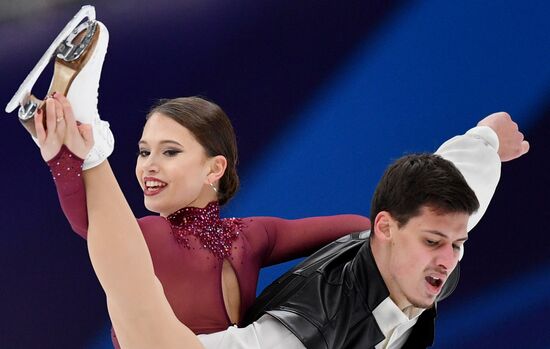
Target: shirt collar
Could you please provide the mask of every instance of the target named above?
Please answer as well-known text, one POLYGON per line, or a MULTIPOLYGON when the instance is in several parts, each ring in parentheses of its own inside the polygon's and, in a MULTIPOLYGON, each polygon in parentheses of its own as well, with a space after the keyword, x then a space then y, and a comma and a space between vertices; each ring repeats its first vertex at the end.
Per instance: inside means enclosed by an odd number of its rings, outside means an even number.
POLYGON ((410 306, 402 310, 388 297, 380 303, 372 312, 372 313, 375 318, 378 325, 386 338, 387 338, 396 327, 411 321, 411 328, 424 310, 423 309, 410 306))

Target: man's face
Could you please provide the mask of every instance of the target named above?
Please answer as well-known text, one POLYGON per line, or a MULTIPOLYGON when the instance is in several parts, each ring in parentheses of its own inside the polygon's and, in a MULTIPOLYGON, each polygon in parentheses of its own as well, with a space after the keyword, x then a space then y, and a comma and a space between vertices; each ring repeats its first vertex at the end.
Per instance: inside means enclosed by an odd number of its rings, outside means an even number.
POLYGON ((389 222, 389 233, 386 240, 388 249, 387 262, 384 279, 388 287, 392 300, 402 309, 410 305, 421 308, 428 308, 432 306, 448 277, 457 265, 461 246, 467 240, 467 225, 469 217, 468 213, 452 213, 440 214, 427 207, 423 207, 418 216, 412 218, 404 225, 399 228, 397 223, 390 215, 389 222))

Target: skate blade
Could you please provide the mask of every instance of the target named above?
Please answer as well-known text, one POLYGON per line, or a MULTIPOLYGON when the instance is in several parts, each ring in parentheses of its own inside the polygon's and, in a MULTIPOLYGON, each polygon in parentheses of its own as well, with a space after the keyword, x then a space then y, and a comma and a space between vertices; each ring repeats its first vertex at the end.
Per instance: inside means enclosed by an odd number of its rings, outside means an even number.
MULTIPOLYGON (((33 102, 31 96, 31 90, 45 68, 55 54, 59 53, 63 55, 63 51, 58 53, 61 44, 65 42, 70 37, 74 38, 78 35, 73 32, 81 27, 81 22, 88 17, 88 22, 95 22, 95 7, 88 5, 82 7, 80 11, 74 16, 58 35, 26 78, 5 108, 6 113, 10 113, 19 106, 22 106, 23 112, 20 108, 19 116, 30 118, 35 114, 28 115, 28 111, 37 110, 36 101, 33 102), (26 106, 30 101, 30 105, 26 106)), ((78 60, 79 56, 73 59, 78 60)), ((67 58, 71 58, 69 54, 67 58)), ((72 50, 74 52, 79 50, 72 50)))
MULTIPOLYGON (((67 38, 65 44, 61 44, 58 50, 59 51, 55 60, 53 78, 48 91, 47 96, 51 96, 54 92, 58 92, 66 96, 73 81, 83 67, 87 64, 93 53, 99 40, 100 29, 97 23, 89 23, 88 27, 82 30, 78 30, 73 31, 74 36, 67 38)), ((36 138, 36 132, 33 118, 37 110, 45 107, 45 100, 40 100, 30 93, 19 108, 18 113, 19 120, 28 131, 36 138)), ((43 119, 44 127, 47 128, 46 123, 46 119, 43 119)))

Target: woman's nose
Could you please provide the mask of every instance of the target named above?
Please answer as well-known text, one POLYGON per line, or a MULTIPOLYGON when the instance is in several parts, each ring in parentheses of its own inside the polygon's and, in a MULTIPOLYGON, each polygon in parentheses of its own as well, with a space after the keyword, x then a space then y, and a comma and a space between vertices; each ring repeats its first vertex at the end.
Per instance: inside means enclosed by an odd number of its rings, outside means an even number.
POLYGON ((155 156, 151 154, 152 155, 149 155, 145 161, 144 166, 144 170, 148 173, 157 173, 159 170, 159 168, 157 160, 155 156))

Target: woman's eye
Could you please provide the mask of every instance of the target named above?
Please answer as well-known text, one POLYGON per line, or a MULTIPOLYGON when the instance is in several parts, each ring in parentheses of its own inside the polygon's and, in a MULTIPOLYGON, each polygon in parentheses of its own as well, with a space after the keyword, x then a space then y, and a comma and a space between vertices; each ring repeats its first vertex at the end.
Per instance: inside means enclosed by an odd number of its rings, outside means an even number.
POLYGON ((171 150, 166 150, 164 151, 164 155, 171 157, 175 156, 180 153, 182 152, 179 150, 175 150, 169 149, 171 150))
POLYGON ((137 155, 141 157, 145 157, 149 155, 150 155, 150 151, 146 150, 139 150, 137 155))

